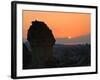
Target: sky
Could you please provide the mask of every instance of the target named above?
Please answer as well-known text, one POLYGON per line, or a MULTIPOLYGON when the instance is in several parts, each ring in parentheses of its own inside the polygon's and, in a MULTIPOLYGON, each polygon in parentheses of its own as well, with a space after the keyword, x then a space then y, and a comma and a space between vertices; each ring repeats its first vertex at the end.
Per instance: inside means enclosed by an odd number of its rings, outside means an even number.
POLYGON ((49 12, 45 11, 33 11, 23 10, 23 15, 22 13, 23 17, 22 16, 23 20, 23 38, 26 39, 27 37, 27 32, 31 24, 31 22, 36 20, 45 22, 52 31, 55 38, 66 38, 70 39, 83 36, 85 35, 89 35, 90 33, 90 25, 91 27, 90 23, 90 19, 91 15, 88 13, 79 13, 75 12, 77 13, 73 12, 75 13, 71 12, 51 12, 47 11, 49 12))

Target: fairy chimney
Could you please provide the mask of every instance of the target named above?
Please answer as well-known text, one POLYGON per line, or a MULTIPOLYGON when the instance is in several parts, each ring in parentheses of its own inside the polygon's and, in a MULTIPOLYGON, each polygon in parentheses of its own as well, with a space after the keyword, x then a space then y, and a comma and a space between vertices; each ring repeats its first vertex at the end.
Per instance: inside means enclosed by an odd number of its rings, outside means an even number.
POLYGON ((30 27, 28 31, 27 38, 28 42, 29 41, 32 51, 33 51, 32 55, 33 59, 32 57, 33 61, 32 59, 33 65, 33 66, 40 67, 44 67, 46 64, 45 63, 52 61, 53 53, 53 46, 55 43, 55 39, 52 32, 47 25, 48 24, 43 23, 45 22, 39 21, 35 20, 37 21, 32 21, 32 25, 30 27))

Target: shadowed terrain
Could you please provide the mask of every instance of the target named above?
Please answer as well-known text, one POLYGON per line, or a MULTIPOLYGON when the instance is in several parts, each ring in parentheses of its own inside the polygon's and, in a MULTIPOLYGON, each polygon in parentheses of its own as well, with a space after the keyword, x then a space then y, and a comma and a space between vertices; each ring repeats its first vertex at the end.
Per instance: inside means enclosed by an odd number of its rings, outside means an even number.
MULTIPOLYGON (((47 63, 46 62, 43 66, 42 64, 42 67, 29 67, 32 65, 31 60, 32 58, 30 52, 26 53, 29 55, 25 58, 28 60, 24 62, 26 62, 26 65, 25 63, 23 64, 27 66, 23 68, 26 69, 32 69, 36 68, 34 69, 39 68, 47 68, 62 67, 71 67, 86 66, 90 66, 91 64, 90 63, 91 59, 90 55, 91 57, 90 50, 90 45, 89 44, 85 44, 81 45, 83 44, 79 45, 65 45, 57 44, 53 46, 53 51, 52 62, 51 60, 49 64, 47 63)), ((28 45, 27 42, 24 44, 28 45)), ((47 51, 48 53, 48 50, 47 51)), ((41 51, 40 52, 41 54, 41 51)), ((42 62, 42 59, 41 60, 42 62)))
POLYGON ((88 44, 85 44, 81 45, 55 45, 53 49, 54 57, 56 57, 59 61, 58 67, 59 66, 66 67, 70 66, 68 67, 81 66, 89 66, 90 64, 90 45, 88 44))

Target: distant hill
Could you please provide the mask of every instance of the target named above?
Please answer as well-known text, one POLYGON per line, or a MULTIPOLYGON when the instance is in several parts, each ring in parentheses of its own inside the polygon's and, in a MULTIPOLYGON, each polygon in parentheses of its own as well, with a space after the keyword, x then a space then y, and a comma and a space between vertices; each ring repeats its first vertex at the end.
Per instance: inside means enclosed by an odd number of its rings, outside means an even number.
POLYGON ((90 44, 90 35, 85 35, 83 36, 82 36, 74 38, 69 39, 67 38, 56 38, 56 44, 83 44, 87 43, 90 44))

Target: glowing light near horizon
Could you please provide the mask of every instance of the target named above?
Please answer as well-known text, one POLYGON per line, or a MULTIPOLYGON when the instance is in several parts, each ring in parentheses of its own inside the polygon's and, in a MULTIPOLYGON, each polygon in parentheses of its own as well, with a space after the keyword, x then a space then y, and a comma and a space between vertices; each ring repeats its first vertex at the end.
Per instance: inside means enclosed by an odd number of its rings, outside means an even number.
POLYGON ((69 36, 68 35, 68 39, 71 39, 73 37, 69 36))

